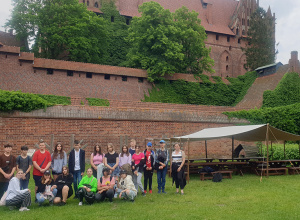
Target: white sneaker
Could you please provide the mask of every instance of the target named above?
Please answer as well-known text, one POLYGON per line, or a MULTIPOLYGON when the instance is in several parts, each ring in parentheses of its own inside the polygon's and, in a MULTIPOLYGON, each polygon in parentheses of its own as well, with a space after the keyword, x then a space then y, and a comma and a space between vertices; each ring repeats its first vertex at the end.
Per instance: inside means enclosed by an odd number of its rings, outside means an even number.
POLYGON ((25 211, 25 207, 21 207, 19 210, 20 212, 25 211))
POLYGON ((83 203, 81 202, 79 202, 79 206, 82 206, 83 203))
POLYGON ((26 207, 25 206, 23 211, 28 211, 31 210, 26 207))

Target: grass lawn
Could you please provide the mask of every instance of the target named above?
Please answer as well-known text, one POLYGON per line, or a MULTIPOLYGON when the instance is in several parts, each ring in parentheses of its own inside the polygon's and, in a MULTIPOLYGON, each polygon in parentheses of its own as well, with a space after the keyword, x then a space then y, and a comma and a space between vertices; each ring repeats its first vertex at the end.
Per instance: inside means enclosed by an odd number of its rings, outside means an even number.
MULTIPOLYGON (((167 178, 166 188, 167 194, 157 194, 156 174, 153 180, 153 194, 143 197, 139 195, 134 203, 116 199, 111 204, 107 201, 90 206, 86 204, 80 207, 78 205, 78 200, 69 199, 67 205, 62 207, 52 206, 46 205, 40 208, 37 204, 33 203, 28 212, 20 212, 16 209, 11 211, 6 207, 0 207, 0 212, 1 220, 20 219, 45 219, 49 220, 70 219, 136 219, 140 220, 145 219, 212 219, 264 219, 300 219, 300 208, 298 203, 300 199, 299 183, 300 175, 289 176, 272 176, 267 179, 264 177, 260 183, 260 177, 251 174, 241 177, 234 174, 233 179, 225 179, 219 183, 215 183, 209 180, 204 181, 200 181, 199 176, 192 176, 190 182, 186 187, 184 196, 174 194, 175 190, 175 185, 172 188, 171 179, 167 178)), ((34 188, 33 181, 31 178, 30 185, 30 190, 34 188)))

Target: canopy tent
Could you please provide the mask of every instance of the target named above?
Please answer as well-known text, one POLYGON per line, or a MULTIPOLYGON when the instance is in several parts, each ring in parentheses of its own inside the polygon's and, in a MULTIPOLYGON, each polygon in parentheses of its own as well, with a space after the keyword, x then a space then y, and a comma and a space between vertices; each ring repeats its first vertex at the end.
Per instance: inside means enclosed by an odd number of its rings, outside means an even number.
MULTIPOLYGON (((256 125, 236 126, 232 126, 213 128, 208 128, 188 135, 170 138, 171 141, 188 141, 188 166, 189 164, 189 141, 205 141, 206 155, 207 153, 207 146, 206 141, 208 140, 224 138, 232 138, 232 152, 234 148, 234 140, 245 141, 267 141, 267 177, 268 175, 269 153, 268 146, 270 141, 300 141, 300 136, 289 133, 278 129, 267 124, 263 124, 261 125, 256 125)), ((188 177, 189 175, 189 165, 188 167, 188 177)), ((233 153, 232 158, 233 160, 233 153)))

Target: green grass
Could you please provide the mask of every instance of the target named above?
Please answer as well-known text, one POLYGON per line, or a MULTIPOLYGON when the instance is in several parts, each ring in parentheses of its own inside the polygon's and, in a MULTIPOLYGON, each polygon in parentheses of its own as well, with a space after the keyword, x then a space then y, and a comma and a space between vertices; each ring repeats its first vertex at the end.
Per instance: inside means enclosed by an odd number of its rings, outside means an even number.
POLYGON ((70 97, 62 96, 50 95, 36 94, 40 97, 47 101, 51 105, 71 105, 71 99, 70 97))
POLYGON ((86 99, 88 102, 89 106, 109 106, 110 104, 108 100, 107 99, 91 98, 86 98, 86 99))
MULTIPOLYGON (((224 219, 268 219, 272 220, 277 219, 300 219, 300 210, 298 207, 298 203, 300 195, 299 186, 300 175, 290 176, 272 176, 268 178, 264 177, 260 183, 260 177, 251 174, 241 177, 234 174, 233 179, 225 179, 218 184, 208 180, 204 181, 200 181, 197 175, 191 177, 190 183, 186 187, 184 196, 174 194, 175 188, 171 183, 171 179, 167 177, 166 189, 167 195, 157 194, 157 190, 156 175, 153 176, 153 194, 143 197, 139 195, 134 203, 123 201, 116 198, 111 205, 108 201, 98 204, 78 206, 78 200, 69 199, 67 205, 63 207, 51 206, 47 206, 39 207, 37 204, 33 203, 28 212, 20 212, 17 210, 10 211, 7 207, 0 207, 0 211, 1 219, 71 219, 145 219, 207 219, 211 220, 224 219)), ((30 186, 33 191, 34 184, 31 178, 30 186)))

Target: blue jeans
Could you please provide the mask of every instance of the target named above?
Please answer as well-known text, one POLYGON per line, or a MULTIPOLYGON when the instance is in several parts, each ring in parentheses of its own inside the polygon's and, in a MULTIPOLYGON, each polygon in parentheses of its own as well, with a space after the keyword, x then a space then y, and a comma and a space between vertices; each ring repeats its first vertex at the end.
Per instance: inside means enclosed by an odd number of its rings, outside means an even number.
MULTIPOLYGON (((45 200, 45 199, 42 195, 42 193, 37 193, 36 196, 37 202, 41 205, 45 200)), ((55 198, 57 193, 57 189, 53 189, 52 193, 53 193, 54 196, 53 199, 55 198)))
POLYGON ((21 190, 26 189, 28 189, 29 180, 26 180, 20 179, 20 188, 21 190))
POLYGON ((167 170, 167 166, 162 169, 158 169, 157 172, 157 177, 158 189, 160 192, 160 190, 164 191, 165 189, 166 178, 167 170))
POLYGON ((75 195, 76 197, 77 193, 76 195, 78 188, 78 186, 82 178, 81 173, 81 172, 79 169, 78 171, 74 171, 73 176, 74 179, 73 180, 74 189, 75 195))

